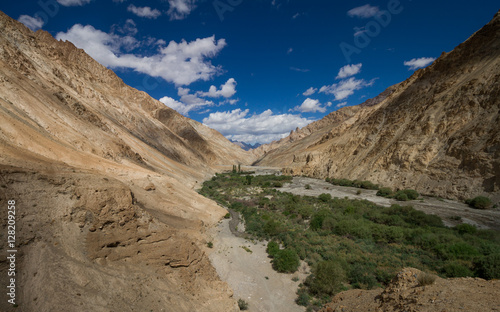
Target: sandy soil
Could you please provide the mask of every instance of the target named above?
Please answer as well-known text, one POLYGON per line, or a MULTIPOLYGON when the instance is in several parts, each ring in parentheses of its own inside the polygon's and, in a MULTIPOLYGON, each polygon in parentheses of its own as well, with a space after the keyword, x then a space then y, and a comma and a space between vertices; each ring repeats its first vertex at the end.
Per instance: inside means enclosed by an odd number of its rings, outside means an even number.
POLYGON ((299 283, 306 278, 307 267, 302 263, 299 272, 292 274, 284 274, 278 273, 272 269, 271 260, 267 255, 266 250, 267 242, 252 242, 246 239, 238 237, 232 234, 229 228, 229 220, 223 220, 210 233, 214 247, 210 251, 209 257, 221 279, 229 284, 233 290, 235 299, 244 299, 249 305, 249 311, 302 312, 306 309, 295 304, 296 292, 299 283), (292 281, 293 276, 300 279, 296 282, 292 281), (246 251, 242 246, 246 247, 253 252, 246 251))

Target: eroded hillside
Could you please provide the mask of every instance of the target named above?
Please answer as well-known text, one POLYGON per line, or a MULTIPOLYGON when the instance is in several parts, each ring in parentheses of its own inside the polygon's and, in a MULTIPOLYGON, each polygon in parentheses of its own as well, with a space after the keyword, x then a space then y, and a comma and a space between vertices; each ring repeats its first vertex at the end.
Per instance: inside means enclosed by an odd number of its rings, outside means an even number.
POLYGON ((414 188, 422 193, 461 199, 482 194, 486 194, 498 201, 500 197, 500 17, 498 13, 492 21, 451 52, 442 54, 431 66, 417 71, 407 80, 391 88, 391 93, 371 103, 355 108, 348 114, 340 110, 329 115, 346 115, 344 119, 322 120, 321 126, 295 140, 284 138, 285 143, 273 147, 258 164, 284 167, 286 173, 323 178, 329 177, 367 180, 394 188, 414 188))
MULTIPOLYGON (((221 134, 179 114, 149 96, 126 85, 111 71, 99 64, 71 43, 57 41, 45 31, 34 32, 0 12, 0 170, 0 206, 7 207, 7 200, 16 200, 17 286, 17 302, 21 311, 151 311, 231 311, 237 307, 226 284, 219 281, 203 250, 205 228, 214 224, 225 214, 224 210, 195 192, 194 188, 213 173, 215 165, 253 162, 253 156, 226 140, 221 134)), ((2 241, 6 241, 7 209, 2 209, 2 241)), ((7 278, 8 263, 2 260, 0 270, 2 281, 7 278)), ((3 294, 0 311, 13 309, 3 294)))

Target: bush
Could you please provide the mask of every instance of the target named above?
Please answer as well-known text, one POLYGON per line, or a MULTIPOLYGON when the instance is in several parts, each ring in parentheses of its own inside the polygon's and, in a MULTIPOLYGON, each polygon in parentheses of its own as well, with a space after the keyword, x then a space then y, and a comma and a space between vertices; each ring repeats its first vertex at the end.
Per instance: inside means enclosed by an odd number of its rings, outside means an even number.
POLYGON ((407 196, 409 200, 414 200, 418 199, 419 195, 420 194, 416 191, 411 189, 405 189, 407 190, 403 190, 403 191, 407 196))
POLYGON ((461 263, 457 261, 452 261, 446 263, 443 268, 442 271, 446 277, 452 278, 455 277, 469 277, 473 275, 472 271, 466 266, 461 263))
POLYGON ((467 234, 474 234, 477 232, 477 228, 475 226, 468 224, 464 223, 454 227, 454 229, 458 231, 460 235, 467 234))
POLYGON ((471 207, 477 209, 487 209, 491 208, 492 204, 491 200, 487 197, 483 196, 478 196, 474 198, 466 200, 466 203, 471 207))
POLYGON ((308 184, 306 184, 305 187, 305 189, 309 189, 307 190, 311 189, 311 186, 308 184))
POLYGON ((248 303, 242 299, 239 299, 238 302, 238 306, 241 311, 248 310, 248 303))
POLYGON ((378 192, 376 194, 377 196, 386 197, 390 197, 394 194, 393 193, 392 189, 387 187, 382 187, 384 188, 380 188, 378 192))
POLYGON ((327 202, 331 200, 332 198, 330 194, 322 193, 324 194, 320 194, 318 198, 322 201, 325 202, 327 202))
POLYGON ((307 307, 309 304, 311 299, 307 292, 308 291, 304 288, 300 288, 297 292, 298 297, 297 297, 295 301, 297 305, 307 307))
POLYGON ((479 277, 487 279, 500 279, 500 252, 495 254, 491 254, 480 259, 475 263, 476 269, 476 273, 479 277))
POLYGON ((268 254, 270 257, 274 257, 276 254, 280 249, 280 248, 277 242, 273 241, 270 241, 267 246, 267 248, 266 250, 268 254))
POLYGON ((278 188, 284 187, 282 186, 284 185, 280 182, 274 182, 273 185, 273 187, 278 188))
POLYGON ((408 201, 409 199, 407 195, 404 191, 399 191, 395 194, 394 198, 399 201, 408 201))
POLYGON ((273 261, 272 260, 273 268, 277 271, 283 273, 291 273, 296 272, 300 264, 300 259, 295 250, 287 248, 288 249, 280 250, 275 253, 273 261))
POLYGON ((207 247, 212 248, 213 248, 213 242, 208 242, 207 245, 207 247))
POLYGON ((231 217, 230 213, 228 213, 223 217, 226 219, 230 219, 231 217))
POLYGON ((418 282, 420 286, 425 286, 434 284, 436 277, 435 275, 423 272, 417 277, 418 282))
POLYGON ((342 266, 338 261, 331 261, 322 261, 318 263, 314 269, 314 273, 308 283, 310 287, 311 292, 319 296, 326 295, 332 295, 338 292, 342 289, 343 284, 346 280, 346 274, 342 266))

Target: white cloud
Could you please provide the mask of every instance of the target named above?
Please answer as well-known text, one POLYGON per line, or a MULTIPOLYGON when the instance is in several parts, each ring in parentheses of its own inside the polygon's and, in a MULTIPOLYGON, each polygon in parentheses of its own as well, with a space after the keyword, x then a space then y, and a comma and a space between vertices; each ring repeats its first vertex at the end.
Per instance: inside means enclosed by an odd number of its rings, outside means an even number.
POLYGON ((338 104, 334 107, 338 108, 341 108, 347 105, 349 103, 345 102, 343 102, 338 104))
POLYGON ((220 90, 217 90, 217 87, 212 85, 210 88, 208 92, 197 92, 196 94, 203 97, 207 97, 216 98, 220 97, 229 98, 233 96, 236 92, 236 87, 237 83, 235 79, 234 78, 230 78, 224 85, 221 85, 220 90))
POLYGON ((366 5, 358 7, 352 9, 347 12, 347 15, 351 17, 365 18, 369 18, 375 16, 380 13, 379 7, 375 7, 368 4, 366 4, 366 5))
POLYGON ((203 120, 204 124, 220 132, 229 139, 235 140, 252 144, 257 143, 266 143, 283 138, 289 135, 290 131, 299 127, 303 127, 314 121, 314 120, 304 118, 299 115, 287 114, 274 115, 271 110, 267 110, 260 114, 256 114, 249 116, 249 110, 236 109, 231 111, 211 113, 208 117, 203 120))
POLYGON ((303 69, 294 67, 290 67, 290 71, 291 70, 299 72, 303 72, 303 73, 311 71, 308 69, 303 69))
POLYGON ((91 2, 91 0, 57 0, 58 3, 64 6, 82 6, 91 2))
POLYGON ((160 77, 169 82, 174 83, 178 86, 187 85, 199 80, 207 81, 221 72, 221 68, 213 65, 208 59, 214 57, 225 47, 226 43, 224 39, 215 40, 215 36, 199 39, 189 42, 183 40, 179 43, 172 41, 165 47, 160 47, 157 54, 150 56, 140 56, 130 53, 122 53, 122 49, 126 50, 137 45, 137 40, 130 36, 121 36, 114 34, 109 34, 96 29, 91 25, 84 26, 77 24, 66 32, 61 32, 56 35, 57 40, 69 40, 78 47, 83 49, 92 57, 105 66, 113 68, 128 68, 155 77, 160 77))
POLYGON ((404 64, 405 66, 409 66, 409 70, 415 70, 419 68, 422 68, 427 66, 436 60, 436 58, 428 57, 424 57, 420 58, 413 58, 413 59, 409 61, 405 61, 404 64))
POLYGON ((289 111, 298 111, 304 113, 308 112, 311 113, 319 112, 324 113, 326 112, 326 107, 323 107, 319 101, 314 99, 307 98, 300 106, 297 106, 292 110, 289 111))
POLYGON ((196 8, 196 4, 197 0, 168 0, 170 7, 167 13, 170 17, 171 20, 181 20, 187 17, 191 12, 193 10, 196 8))
POLYGON ((311 87, 302 94, 305 96, 309 96, 315 94, 318 90, 317 88, 311 87))
POLYGON ((150 8, 152 7, 136 7, 135 5, 131 4, 130 4, 127 9, 130 12, 140 17, 148 18, 150 19, 154 19, 158 18, 161 14, 160 10, 154 9, 150 8))
POLYGON ((359 73, 363 64, 360 63, 358 64, 347 65, 341 68, 336 78, 337 79, 341 79, 353 76, 359 73))
POLYGON ((170 97, 166 96, 158 100, 183 115, 188 116, 191 111, 198 111, 205 107, 215 106, 214 102, 200 98, 195 94, 189 93, 192 91, 188 88, 178 87, 178 94, 180 97, 180 102, 170 97))
POLYGON ((354 77, 348 78, 350 79, 340 81, 338 84, 333 84, 329 86, 323 86, 319 92, 327 94, 332 94, 335 96, 335 100, 339 101, 345 99, 354 93, 354 91, 359 90, 365 87, 373 85, 374 80, 367 82, 362 79, 355 79, 354 77))
POLYGON ((44 22, 42 18, 40 17, 33 17, 26 15, 21 15, 18 20, 18 21, 22 23, 27 27, 33 31, 35 31, 41 28, 44 24, 44 22))
POLYGON ((293 52, 293 48, 289 48, 287 51, 287 54, 291 54, 293 52))

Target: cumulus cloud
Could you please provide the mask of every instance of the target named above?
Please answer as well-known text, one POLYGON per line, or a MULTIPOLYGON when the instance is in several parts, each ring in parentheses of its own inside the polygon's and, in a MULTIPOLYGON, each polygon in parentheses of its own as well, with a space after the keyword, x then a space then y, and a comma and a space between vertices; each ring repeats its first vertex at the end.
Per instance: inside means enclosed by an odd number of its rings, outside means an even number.
POLYGON ((180 102, 170 97, 166 96, 158 100, 183 115, 188 116, 191 111, 198 111, 206 107, 215 106, 214 102, 198 97, 195 93, 194 95, 189 88, 178 87, 178 94, 180 97, 180 102))
POLYGON ((82 6, 91 2, 91 0, 57 0, 58 3, 64 6, 82 6))
POLYGON ((378 7, 372 6, 368 4, 366 4, 366 5, 358 7, 352 9, 347 12, 347 15, 351 17, 365 18, 369 18, 375 16, 380 13, 380 11, 378 7))
POLYGON ((235 140, 252 144, 257 143, 266 143, 286 137, 290 132, 298 127, 303 127, 314 121, 314 120, 304 118, 299 115, 289 114, 285 114, 275 115, 271 110, 267 110, 260 114, 249 115, 249 110, 236 109, 231 111, 211 113, 208 117, 203 120, 204 124, 220 132, 229 139, 235 140))
POLYGON ((122 36, 103 32, 89 25, 85 26, 77 24, 66 32, 61 32, 56 35, 57 40, 69 40, 78 47, 83 49, 91 56, 103 65, 112 68, 128 68, 155 77, 160 77, 179 86, 188 85, 199 80, 207 81, 221 72, 221 68, 212 65, 209 59, 214 57, 227 45, 224 39, 216 40, 214 36, 188 42, 183 40, 179 43, 172 41, 166 46, 159 47, 157 54, 150 56, 141 56, 130 53, 123 53, 122 50, 129 50, 138 44, 137 40, 130 36, 122 36))
POLYGON ((317 88, 311 87, 302 94, 305 96, 309 96, 315 94, 318 90, 317 88))
POLYGON ((415 70, 419 68, 422 68, 427 66, 436 60, 436 58, 428 57, 423 57, 419 58, 413 58, 413 59, 409 61, 405 61, 404 64, 405 66, 409 66, 409 70, 415 70))
POLYGON ((328 86, 324 86, 320 89, 319 93, 332 94, 335 96, 335 100, 339 101, 345 99, 354 93, 354 91, 359 90, 365 87, 373 85, 374 80, 367 82, 362 79, 356 79, 353 77, 328 86))
POLYGON ((361 63, 357 64, 347 65, 340 69, 336 79, 341 79, 353 76, 359 73, 361 69, 362 65, 361 63))
POLYGON ((211 86, 208 92, 197 92, 197 95, 205 97, 217 98, 221 97, 228 98, 232 97, 236 92, 236 87, 237 83, 235 79, 234 78, 230 78, 223 86, 222 84, 219 90, 218 90, 216 86, 211 86))
POLYGON ((35 31, 41 28, 44 24, 44 22, 42 18, 40 17, 33 17, 26 15, 21 15, 18 19, 18 21, 22 23, 27 27, 33 31, 35 31))
POLYGON ((196 4, 197 0, 168 0, 170 6, 168 11, 167 13, 170 17, 171 20, 181 20, 187 17, 191 12, 193 10, 196 8, 196 4))
POLYGON ((293 109, 289 111, 298 111, 304 113, 313 113, 318 112, 325 113, 326 111, 326 107, 323 107, 319 101, 319 100, 307 98, 300 106, 297 106, 293 109))
POLYGON ((161 14, 160 10, 154 9, 150 8, 152 7, 136 7, 135 5, 131 4, 130 4, 127 9, 130 12, 140 17, 148 18, 150 19, 154 19, 158 18, 161 14))

